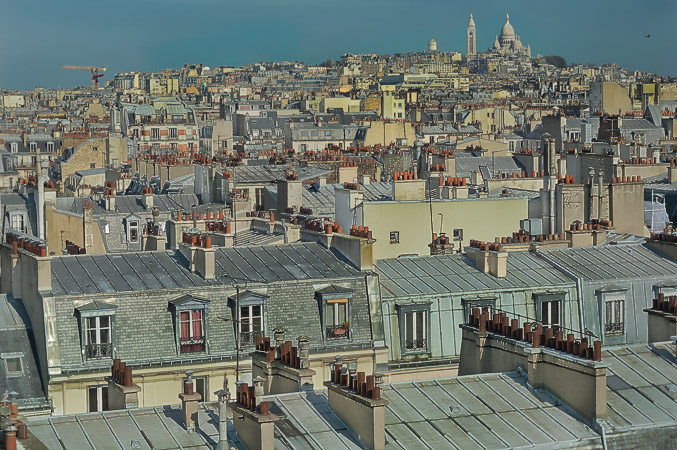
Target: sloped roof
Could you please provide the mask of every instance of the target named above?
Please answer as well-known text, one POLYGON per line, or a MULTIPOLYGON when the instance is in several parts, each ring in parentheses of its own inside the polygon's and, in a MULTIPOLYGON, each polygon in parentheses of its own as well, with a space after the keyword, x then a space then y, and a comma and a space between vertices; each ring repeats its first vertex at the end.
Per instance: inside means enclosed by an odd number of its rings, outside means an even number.
POLYGON ((532 287, 563 285, 561 286, 573 285, 573 281, 534 254, 527 252, 511 252, 507 260, 507 276, 500 278, 484 273, 477 269, 469 256, 456 254, 418 257, 405 257, 379 260, 374 269, 380 276, 381 289, 383 298, 393 298, 430 295, 445 293, 511 289, 526 289, 532 287))

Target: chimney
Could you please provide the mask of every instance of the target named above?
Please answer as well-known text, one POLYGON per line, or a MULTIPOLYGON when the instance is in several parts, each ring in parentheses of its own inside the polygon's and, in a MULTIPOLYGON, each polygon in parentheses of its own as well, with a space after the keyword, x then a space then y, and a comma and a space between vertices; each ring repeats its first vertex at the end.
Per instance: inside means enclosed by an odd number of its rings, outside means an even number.
POLYGON ((153 204, 154 196, 152 190, 152 188, 148 187, 144 187, 143 190, 143 194, 142 201, 145 209, 148 210, 153 208, 153 204))
POLYGON ((651 308, 643 309, 647 313, 648 323, 648 343, 673 341, 677 340, 677 296, 666 296, 661 292, 657 298, 653 300, 653 304, 651 308))
POLYGON ((508 313, 492 309, 492 315, 473 307, 466 323, 458 325, 462 330, 462 342, 459 371, 460 376, 466 375, 517 371, 520 367, 526 374, 528 385, 534 389, 543 389, 551 393, 591 423, 607 417, 607 396, 606 369, 609 363, 603 362, 601 341, 589 342, 589 337, 580 332, 567 331, 566 335, 557 327, 538 326, 532 330, 531 320, 527 318, 521 327, 517 317, 511 319, 508 313))
MULTIPOLYGON (((253 403, 256 399, 250 399, 248 393, 242 393, 238 392, 238 401, 233 403, 232 407, 233 411, 233 428, 235 433, 247 449, 252 450, 269 450, 275 447, 274 433, 275 427, 275 422, 279 420, 278 416, 269 412, 269 404, 265 401, 261 402, 257 408, 253 403), (244 405, 243 402, 249 402, 249 405, 244 405)), ((240 387, 247 387, 247 383, 242 383, 240 387)))
POLYGON ((106 210, 111 211, 115 211, 116 209, 116 203, 115 192, 113 189, 109 188, 106 190, 105 201, 105 206, 106 210))
POLYGON ((111 368, 111 376, 107 377, 108 387, 108 400, 109 408, 114 410, 121 409, 129 409, 138 407, 138 393, 142 389, 137 384, 133 383, 132 372, 132 368, 119 359, 114 359, 111 368))
POLYGON ((196 248, 195 259, 195 270, 206 280, 215 278, 215 250, 211 244, 211 236, 208 235, 203 239, 202 246, 196 248))
POLYGON ((219 439, 217 445, 215 446, 215 450, 229 450, 227 431, 228 418, 227 415, 227 405, 231 393, 225 390, 220 390, 215 393, 218 397, 218 408, 219 426, 218 424, 219 439))
POLYGON ((469 247, 465 248, 467 256, 473 259, 478 270, 496 277, 505 277, 507 274, 507 266, 508 252, 503 251, 502 245, 498 244, 487 244, 472 240, 469 247))
POLYGON ((274 330, 276 346, 271 346, 271 341, 269 337, 264 338, 262 334, 257 334, 255 344, 256 350, 250 354, 252 359, 252 376, 257 387, 257 379, 260 384, 260 389, 263 395, 274 395, 301 391, 311 389, 313 385, 313 378, 316 374, 315 370, 310 369, 308 350, 310 337, 302 336, 298 338, 298 347, 293 346, 292 341, 284 341, 284 334, 282 330, 274 330))
POLYGON ((404 179, 393 181, 392 186, 393 200, 397 201, 416 200, 425 200, 426 196, 426 180, 413 179, 413 173, 409 173, 404 179))
POLYGON ((199 393, 194 392, 194 388, 192 376, 192 371, 186 371, 186 378, 183 385, 183 392, 178 395, 182 403, 182 416, 184 425, 188 432, 193 432, 199 424, 198 423, 198 402, 202 399, 199 393))
POLYGON ((85 251, 88 255, 92 252, 94 244, 94 232, 93 209, 93 203, 89 200, 85 200, 83 207, 83 240, 85 251))
POLYGON ((369 185, 370 183, 370 176, 365 174, 363 174, 360 178, 360 183, 363 185, 369 185))
MULTIPOLYGON (((342 184, 347 183, 355 183, 358 178, 358 169, 357 165, 351 166, 340 166, 338 169, 338 183, 342 184)), ((345 164, 351 164, 350 162, 345 164)))
POLYGON ((358 372, 342 367, 340 363, 332 366, 331 381, 324 383, 328 390, 328 406, 346 425, 367 449, 374 450, 380 450, 385 449, 385 407, 389 404, 388 400, 381 398, 380 393, 380 387, 375 386, 375 376, 365 376, 365 372, 358 372))
POLYGON ((294 208, 298 209, 302 206, 303 198, 303 189, 301 181, 294 179, 277 180, 278 202, 278 213, 283 213, 288 208, 294 208))

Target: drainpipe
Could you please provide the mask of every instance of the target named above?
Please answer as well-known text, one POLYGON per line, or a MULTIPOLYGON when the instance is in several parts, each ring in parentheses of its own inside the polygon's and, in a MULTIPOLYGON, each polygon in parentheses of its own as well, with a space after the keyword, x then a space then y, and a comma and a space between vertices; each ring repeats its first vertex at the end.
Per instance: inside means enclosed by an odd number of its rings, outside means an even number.
POLYGON ((548 183, 550 184, 549 189, 549 199, 550 197, 549 204, 549 234, 553 234, 557 232, 555 229, 555 189, 552 185, 552 183, 548 183))

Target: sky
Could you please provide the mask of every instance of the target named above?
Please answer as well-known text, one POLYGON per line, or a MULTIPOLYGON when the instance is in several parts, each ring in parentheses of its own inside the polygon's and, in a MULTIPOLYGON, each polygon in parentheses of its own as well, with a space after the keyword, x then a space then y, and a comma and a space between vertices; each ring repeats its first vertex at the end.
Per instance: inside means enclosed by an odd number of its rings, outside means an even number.
POLYGON ((336 60, 343 53, 371 52, 389 54, 426 50, 429 39, 435 38, 439 50, 466 52, 465 36, 469 15, 473 14, 477 29, 477 47, 481 52, 489 48, 505 22, 506 13, 524 45, 531 44, 532 55, 561 55, 570 63, 614 63, 633 69, 677 76, 677 59, 674 28, 677 21, 677 0, 569 0, 556 2, 551 0, 476 0, 472 1, 438 0, 119 0, 112 1, 82 0, 8 0, 3 3, 0 25, 0 89, 64 88, 89 85, 89 72, 62 69, 62 65, 101 65, 108 68, 103 80, 111 80, 115 73, 134 70, 154 71, 196 62, 211 66, 236 66, 259 61, 300 60, 315 65, 329 58, 336 60))

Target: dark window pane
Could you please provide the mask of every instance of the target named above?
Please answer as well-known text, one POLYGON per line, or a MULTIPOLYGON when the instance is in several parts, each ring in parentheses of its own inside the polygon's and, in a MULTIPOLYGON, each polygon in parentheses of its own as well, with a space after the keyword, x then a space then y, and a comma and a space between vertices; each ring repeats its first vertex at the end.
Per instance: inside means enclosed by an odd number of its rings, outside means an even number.
POLYGON ((108 406, 108 389, 107 387, 103 387, 101 388, 102 392, 102 408, 100 408, 104 411, 106 411, 109 409, 108 406))
POLYGON ((21 358, 9 358, 6 360, 7 370, 9 372, 22 372, 21 358))
POLYGON ((98 410, 97 389, 95 388, 89 388, 88 391, 88 412, 95 412, 98 410))

